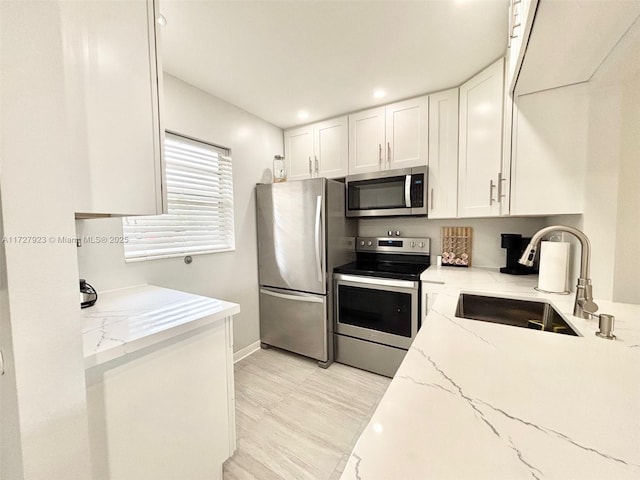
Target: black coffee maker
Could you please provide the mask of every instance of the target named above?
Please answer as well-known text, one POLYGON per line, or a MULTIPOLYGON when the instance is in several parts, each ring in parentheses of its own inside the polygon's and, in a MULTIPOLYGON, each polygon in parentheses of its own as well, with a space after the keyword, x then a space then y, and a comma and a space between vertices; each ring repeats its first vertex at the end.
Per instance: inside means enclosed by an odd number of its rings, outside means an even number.
POLYGON ((531 239, 530 237, 524 237, 520 234, 507 234, 503 233, 501 236, 501 247, 507 249, 506 266, 500 268, 500 272, 515 275, 537 274, 538 270, 536 266, 532 267, 527 267, 518 263, 518 261, 531 239))

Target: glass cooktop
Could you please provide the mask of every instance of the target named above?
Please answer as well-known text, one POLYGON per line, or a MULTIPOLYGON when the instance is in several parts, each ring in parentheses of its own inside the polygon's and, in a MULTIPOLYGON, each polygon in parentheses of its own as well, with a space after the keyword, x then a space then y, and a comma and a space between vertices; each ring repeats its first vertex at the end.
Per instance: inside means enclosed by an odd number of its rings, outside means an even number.
POLYGON ((415 281, 419 280, 421 273, 429 267, 429 262, 405 262, 370 260, 358 260, 358 261, 343 265, 335 268, 333 272, 338 273, 386 278, 403 279, 415 281))

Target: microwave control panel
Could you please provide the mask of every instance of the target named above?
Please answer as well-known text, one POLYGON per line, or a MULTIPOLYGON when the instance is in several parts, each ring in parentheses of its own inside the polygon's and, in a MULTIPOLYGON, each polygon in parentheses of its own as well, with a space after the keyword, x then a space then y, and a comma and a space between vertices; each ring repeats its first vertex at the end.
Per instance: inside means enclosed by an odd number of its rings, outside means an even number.
POLYGON ((424 174, 416 174, 411 176, 411 207, 415 208, 424 207, 424 194, 425 190, 424 185, 424 174))

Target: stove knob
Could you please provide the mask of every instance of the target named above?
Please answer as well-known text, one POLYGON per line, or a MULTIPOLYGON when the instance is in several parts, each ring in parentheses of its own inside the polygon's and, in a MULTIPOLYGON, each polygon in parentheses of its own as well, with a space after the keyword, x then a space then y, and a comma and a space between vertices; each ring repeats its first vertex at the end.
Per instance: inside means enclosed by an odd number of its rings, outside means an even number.
POLYGON ((367 244, 367 246, 372 246, 372 241, 368 241, 367 244))
POLYGON ((419 242, 419 246, 420 248, 424 248, 425 244, 424 242, 419 242))
POLYGON ((393 236, 393 232, 394 231, 390 230, 387 232, 389 237, 393 236))
POLYGON ((365 241, 363 239, 361 242, 360 240, 360 245, 363 246, 365 245, 365 241))
POLYGON ((400 236, 400 231, 396 231, 395 234, 396 236, 400 236))
POLYGON ((415 247, 416 246, 416 242, 412 241, 411 243, 411 247, 415 247))

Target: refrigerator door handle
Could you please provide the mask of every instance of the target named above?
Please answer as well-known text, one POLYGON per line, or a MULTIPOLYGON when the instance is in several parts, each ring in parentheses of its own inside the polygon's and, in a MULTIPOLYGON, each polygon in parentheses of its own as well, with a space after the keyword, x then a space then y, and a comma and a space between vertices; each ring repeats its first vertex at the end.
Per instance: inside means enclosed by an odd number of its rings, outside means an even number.
POLYGON ((322 196, 317 196, 316 210, 315 223, 315 257, 317 273, 317 278, 318 282, 322 282, 321 240, 321 220, 322 200, 322 196))
POLYGON ((260 293, 271 296, 288 300, 307 302, 319 303, 323 303, 323 298, 321 297, 309 294, 289 294, 281 293, 277 291, 267 288, 260 288, 260 293))

